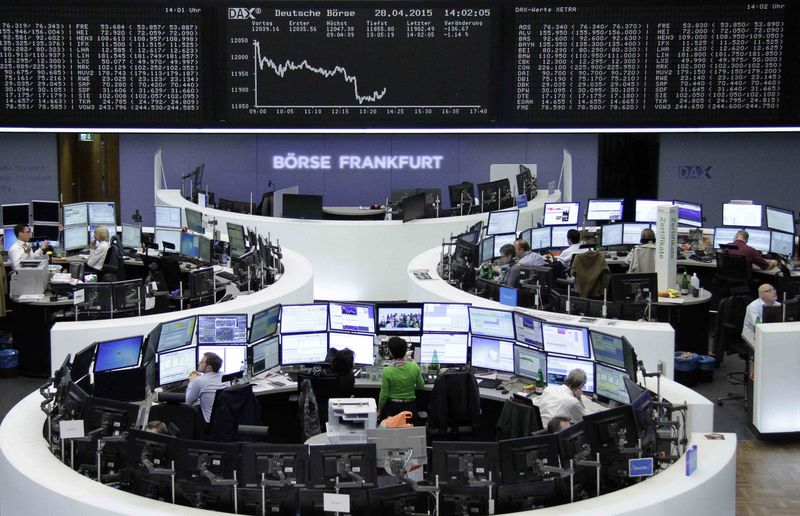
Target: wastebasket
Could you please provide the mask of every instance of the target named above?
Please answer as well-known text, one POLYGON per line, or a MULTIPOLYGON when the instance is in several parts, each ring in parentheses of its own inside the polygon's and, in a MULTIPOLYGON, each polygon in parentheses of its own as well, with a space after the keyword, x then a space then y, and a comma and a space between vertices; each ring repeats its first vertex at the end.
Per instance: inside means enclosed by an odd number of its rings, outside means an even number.
POLYGON ((699 355, 687 352, 676 352, 674 361, 675 377, 675 381, 683 385, 690 387, 696 385, 698 378, 698 371, 699 355))
POLYGON ((4 349, 0 349, 0 378, 15 378, 17 377, 19 362, 19 354, 18 350, 11 348, 6 348, 4 349))

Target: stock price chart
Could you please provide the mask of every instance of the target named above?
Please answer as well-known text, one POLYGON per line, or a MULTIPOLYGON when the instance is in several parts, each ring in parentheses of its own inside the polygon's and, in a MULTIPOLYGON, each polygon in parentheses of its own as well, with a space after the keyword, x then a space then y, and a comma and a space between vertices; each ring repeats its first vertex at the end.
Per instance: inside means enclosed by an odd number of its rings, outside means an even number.
POLYGON ((488 123, 494 119, 493 66, 494 9, 488 6, 463 8, 405 7, 396 2, 354 7, 310 7, 298 4, 227 9, 225 16, 227 99, 227 124, 248 126, 258 125, 395 124, 450 125, 488 123))

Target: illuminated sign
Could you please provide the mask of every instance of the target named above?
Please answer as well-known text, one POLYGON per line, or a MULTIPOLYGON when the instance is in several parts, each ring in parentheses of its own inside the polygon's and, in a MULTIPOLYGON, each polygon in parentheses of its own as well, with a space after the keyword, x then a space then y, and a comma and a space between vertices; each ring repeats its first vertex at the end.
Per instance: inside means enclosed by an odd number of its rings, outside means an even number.
POLYGON ((331 170, 336 163, 338 170, 441 170, 445 156, 437 155, 340 155, 335 157, 330 155, 299 155, 292 152, 285 155, 272 155, 272 170, 331 170))

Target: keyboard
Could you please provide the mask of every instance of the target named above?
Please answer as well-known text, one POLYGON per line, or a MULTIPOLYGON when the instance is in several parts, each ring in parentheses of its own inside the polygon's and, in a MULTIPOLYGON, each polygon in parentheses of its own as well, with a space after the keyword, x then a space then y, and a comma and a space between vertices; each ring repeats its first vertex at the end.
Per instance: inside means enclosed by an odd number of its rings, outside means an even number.
POLYGON ((229 272, 225 271, 218 271, 220 272, 215 272, 215 276, 225 279, 229 281, 234 282, 237 280, 237 277, 233 274, 229 272))
POLYGON ((501 384, 501 380, 493 379, 483 378, 481 379, 477 379, 477 385, 481 388, 495 389, 501 384))

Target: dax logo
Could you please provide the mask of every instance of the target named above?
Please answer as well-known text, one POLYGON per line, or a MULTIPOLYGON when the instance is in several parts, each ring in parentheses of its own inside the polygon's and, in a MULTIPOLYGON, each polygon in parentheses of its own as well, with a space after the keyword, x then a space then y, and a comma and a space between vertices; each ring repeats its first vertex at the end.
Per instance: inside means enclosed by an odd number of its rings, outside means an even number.
POLYGON ((712 179, 710 172, 711 166, 693 166, 678 166, 679 176, 680 179, 712 179))
POLYGON ((228 20, 255 20, 254 14, 257 14, 257 9, 255 8, 228 8, 228 20))

